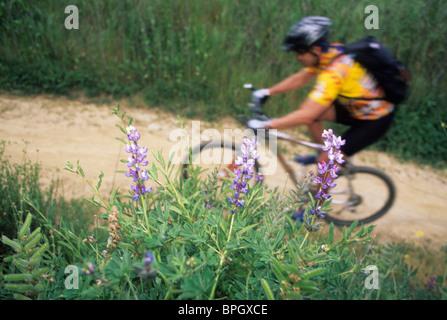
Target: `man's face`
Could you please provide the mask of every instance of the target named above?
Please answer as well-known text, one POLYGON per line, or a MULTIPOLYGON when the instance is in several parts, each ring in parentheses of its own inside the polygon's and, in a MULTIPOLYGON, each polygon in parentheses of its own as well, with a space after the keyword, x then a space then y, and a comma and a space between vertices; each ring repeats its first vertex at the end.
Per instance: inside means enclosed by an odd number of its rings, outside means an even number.
POLYGON ((301 49, 294 52, 296 53, 295 58, 305 67, 314 67, 318 66, 319 62, 319 58, 322 52, 321 47, 316 46, 312 46, 309 50, 301 49))

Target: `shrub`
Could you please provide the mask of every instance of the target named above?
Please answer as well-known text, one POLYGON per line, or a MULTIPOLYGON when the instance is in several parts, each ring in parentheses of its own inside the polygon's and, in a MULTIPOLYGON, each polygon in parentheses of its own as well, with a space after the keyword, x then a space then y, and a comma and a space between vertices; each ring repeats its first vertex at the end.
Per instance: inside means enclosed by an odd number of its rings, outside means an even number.
MULTIPOLYGON (((103 212, 101 216, 105 223, 95 228, 93 235, 74 233, 69 225, 57 227, 37 208, 35 201, 23 194, 23 200, 36 210, 27 214, 24 221, 18 221, 16 234, 10 237, 2 236, 2 242, 14 249, 14 254, 7 256, 3 268, 4 297, 43 299, 193 299, 230 300, 285 299, 355 299, 372 297, 364 285, 367 275, 365 268, 372 262, 379 262, 369 250, 373 226, 359 226, 355 223, 342 229, 341 237, 336 237, 333 223, 326 231, 318 220, 330 206, 322 189, 303 211, 303 222, 293 220, 294 208, 302 206, 300 190, 285 196, 273 192, 260 184, 247 184, 248 180, 254 179, 252 170, 253 158, 257 157, 252 140, 244 140, 244 156, 238 159, 239 169, 221 185, 215 173, 203 181, 196 170, 191 172, 191 177, 185 180, 169 158, 167 162, 158 151, 148 157, 146 148, 139 145, 139 131, 117 109, 113 111, 122 122, 118 125, 128 141, 120 138, 128 155, 125 174, 134 183, 127 194, 119 194, 116 189, 106 197, 100 192, 102 172, 94 184, 86 178, 79 161, 76 165, 68 163, 66 169, 83 178, 92 190, 92 197, 87 201, 103 212), (36 230, 29 227, 33 216, 41 217, 41 224, 36 230), (78 277, 64 274, 68 273, 82 270, 78 277), (157 185, 154 189, 145 184, 150 180, 157 185), (360 245, 364 252, 359 256, 355 250, 360 245), (48 236, 40 233, 44 230, 48 231, 48 236)), ((334 184, 329 178, 337 163, 319 166, 324 179, 316 181, 321 184, 334 184)), ((332 140, 335 149, 340 140, 332 140)))

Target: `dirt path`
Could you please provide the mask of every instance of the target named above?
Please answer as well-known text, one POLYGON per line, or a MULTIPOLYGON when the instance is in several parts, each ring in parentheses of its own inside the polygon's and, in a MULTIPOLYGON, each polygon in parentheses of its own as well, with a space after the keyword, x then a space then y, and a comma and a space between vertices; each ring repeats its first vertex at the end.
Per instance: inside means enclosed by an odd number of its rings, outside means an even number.
MULTIPOLYGON (((107 194, 115 185, 127 189, 130 181, 122 174, 117 174, 115 170, 125 170, 125 165, 118 160, 126 157, 122 143, 114 138, 123 136, 115 126, 120 120, 110 112, 115 105, 98 105, 86 102, 44 96, 28 97, 19 97, 0 93, 0 139, 8 142, 6 152, 14 162, 22 162, 24 149, 28 159, 40 162, 43 166, 42 183, 47 183, 58 176, 63 182, 63 193, 67 197, 91 196, 90 190, 81 178, 63 169, 67 161, 75 163, 79 161, 89 179, 95 180, 102 170, 104 174, 102 189, 107 194)), ((375 222, 377 226, 375 232, 379 239, 387 239, 400 238, 419 241, 430 238, 433 244, 444 245, 447 228, 447 170, 442 171, 418 167, 412 164, 404 164, 385 154, 367 151, 358 155, 355 160, 357 164, 369 164, 385 170, 395 181, 398 193, 396 203, 389 213, 375 222)), ((184 133, 188 133, 190 141, 199 137, 199 133, 211 128, 215 128, 214 134, 223 133, 225 129, 238 127, 233 119, 225 119, 216 124, 200 122, 200 126, 191 120, 184 120, 185 126, 183 131, 179 129, 177 117, 158 111, 125 106, 127 102, 120 102, 121 109, 135 119, 135 124, 141 133, 141 145, 148 146, 151 151, 162 151, 166 160, 169 151, 178 146, 184 133)))

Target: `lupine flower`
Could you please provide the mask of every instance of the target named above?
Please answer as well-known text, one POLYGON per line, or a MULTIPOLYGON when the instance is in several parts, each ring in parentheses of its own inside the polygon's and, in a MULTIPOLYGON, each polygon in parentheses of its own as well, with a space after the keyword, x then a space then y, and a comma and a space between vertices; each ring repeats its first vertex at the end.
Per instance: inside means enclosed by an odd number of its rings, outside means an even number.
POLYGON ((146 188, 143 182, 149 180, 149 175, 147 170, 143 170, 139 167, 148 165, 148 161, 146 158, 146 154, 149 148, 145 148, 138 146, 138 141, 140 138, 140 134, 134 126, 131 125, 127 127, 127 137, 129 141, 124 150, 131 155, 128 158, 127 166, 129 169, 129 171, 125 173, 126 177, 130 177, 137 185, 131 185, 131 190, 136 194, 131 198, 136 201, 137 201, 142 194, 148 193, 152 191, 152 187, 146 188))
MULTIPOLYGON (((255 160, 259 158, 259 156, 256 151, 256 139, 251 140, 247 138, 244 138, 241 148, 242 156, 240 156, 235 160, 234 164, 241 168, 235 168, 233 172, 236 175, 234 179, 232 184, 230 184, 230 188, 234 190, 235 192, 232 197, 228 197, 228 202, 229 202, 237 207, 245 206, 245 201, 241 198, 241 194, 246 194, 248 191, 248 186, 247 182, 253 178, 254 173, 255 160)), ((263 177, 259 175, 255 177, 255 181, 262 181, 263 177)), ((236 212, 234 208, 231 212, 232 213, 236 212)))
POLYGON ((139 140, 140 136, 139 132, 137 130, 134 126, 130 125, 127 128, 127 135, 129 140, 132 141, 137 142, 139 140))
POLYGON ((95 271, 95 267, 93 263, 89 262, 85 263, 84 262, 83 269, 84 270, 82 270, 84 274, 89 275, 93 274, 95 271))
POLYGON ((341 137, 336 137, 333 133, 333 129, 324 130, 322 136, 324 139, 324 145, 322 148, 323 151, 328 151, 329 164, 324 161, 318 164, 318 173, 319 175, 314 178, 314 182, 320 186, 318 192, 314 197, 318 200, 316 203, 314 208, 310 208, 309 213, 313 215, 322 216, 326 215, 321 210, 321 204, 332 196, 327 193, 330 188, 334 188, 337 184, 333 181, 338 178, 338 165, 342 164, 345 162, 342 158, 343 155, 341 154, 340 149, 345 143, 346 141, 341 139, 341 137))
POLYGON ((146 254, 144 260, 144 264, 146 267, 150 267, 151 264, 154 258, 154 255, 150 252, 146 254))
POLYGON ((207 188, 203 187, 202 188, 203 192, 204 190, 204 194, 202 192, 201 195, 206 195, 204 196, 207 198, 205 202, 205 208, 210 209, 214 208, 213 207, 212 203, 212 199, 208 198, 210 197, 209 195, 210 193, 207 188))
POLYGON ((429 281, 427 282, 426 287, 426 291, 429 293, 434 293, 437 287, 438 281, 436 277, 435 276, 431 276, 429 281))
POLYGON ((140 265, 136 264, 132 266, 135 271, 141 276, 143 280, 147 280, 156 276, 157 272, 157 270, 151 268, 151 265, 154 259, 154 257, 153 253, 149 252, 145 254, 143 262, 143 267, 140 265))

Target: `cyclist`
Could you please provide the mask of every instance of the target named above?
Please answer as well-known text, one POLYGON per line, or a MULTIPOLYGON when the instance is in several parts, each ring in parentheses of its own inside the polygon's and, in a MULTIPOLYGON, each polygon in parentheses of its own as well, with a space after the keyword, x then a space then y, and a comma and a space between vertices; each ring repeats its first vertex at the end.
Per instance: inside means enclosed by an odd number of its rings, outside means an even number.
MULTIPOLYGON (((394 114, 394 105, 388 101, 382 100, 384 92, 372 75, 351 57, 347 55, 341 55, 343 45, 329 42, 329 31, 331 24, 331 20, 325 17, 312 17, 304 18, 292 26, 283 43, 283 50, 294 52, 296 59, 305 67, 298 72, 293 74, 270 88, 260 89, 253 92, 253 98, 262 101, 271 96, 296 90, 316 80, 315 85, 305 100, 298 109, 282 117, 268 121, 250 120, 247 125, 253 129, 283 129, 303 125, 307 126, 312 137, 315 142, 323 143, 321 135, 324 129, 323 121, 339 123, 350 126, 348 130, 341 135, 347 142, 340 148, 345 159, 351 156, 375 142, 385 134, 390 127, 394 114)), ((295 156, 296 161, 305 164, 328 161, 327 152, 321 152, 317 155, 295 156)))

